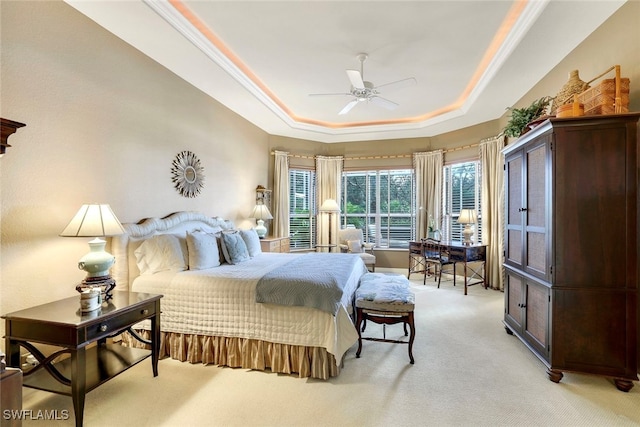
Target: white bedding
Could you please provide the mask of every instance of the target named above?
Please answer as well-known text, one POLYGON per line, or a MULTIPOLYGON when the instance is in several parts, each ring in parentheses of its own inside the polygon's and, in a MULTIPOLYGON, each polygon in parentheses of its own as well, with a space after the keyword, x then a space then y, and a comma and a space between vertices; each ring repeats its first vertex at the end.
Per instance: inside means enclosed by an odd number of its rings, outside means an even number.
POLYGON ((366 267, 361 261, 354 270, 345 288, 345 296, 336 316, 313 308, 280 306, 255 302, 255 291, 258 280, 267 272, 285 263, 297 254, 264 253, 245 262, 235 265, 225 264, 211 269, 175 272, 164 272, 136 277, 131 291, 163 294, 161 325, 163 332, 248 338, 277 343, 326 348, 339 362, 347 350, 357 341, 357 333, 348 313, 351 306, 351 298, 366 267))

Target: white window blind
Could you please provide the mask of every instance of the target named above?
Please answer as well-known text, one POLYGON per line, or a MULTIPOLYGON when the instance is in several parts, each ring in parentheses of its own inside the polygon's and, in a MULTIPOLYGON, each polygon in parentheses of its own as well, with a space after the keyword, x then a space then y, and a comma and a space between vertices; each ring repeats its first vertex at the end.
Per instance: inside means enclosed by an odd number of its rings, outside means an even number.
POLYGON ((315 171, 289 169, 290 191, 290 249, 293 251, 301 249, 314 249, 316 242, 316 205, 315 171))
POLYGON ((481 229, 480 225, 481 205, 481 176, 480 163, 476 161, 447 165, 443 171, 444 176, 443 189, 443 217, 441 235, 443 240, 461 241, 463 239, 462 232, 464 225, 457 222, 461 209, 475 209, 477 216, 477 223, 472 226, 474 230, 473 240, 477 242, 481 241, 481 229))
POLYGON ((343 172, 343 190, 341 202, 341 227, 353 226, 362 230, 366 242, 372 243, 381 248, 407 248, 409 241, 415 238, 415 182, 413 170, 377 170, 371 171, 343 172))

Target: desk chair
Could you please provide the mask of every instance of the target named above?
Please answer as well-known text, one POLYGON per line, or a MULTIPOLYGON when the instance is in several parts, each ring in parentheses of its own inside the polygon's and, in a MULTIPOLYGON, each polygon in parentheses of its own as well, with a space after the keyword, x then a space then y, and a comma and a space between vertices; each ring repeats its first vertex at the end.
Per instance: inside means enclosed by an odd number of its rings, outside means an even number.
MULTIPOLYGON (((448 265, 452 265, 453 281, 455 287, 455 281, 456 261, 451 258, 448 252, 441 246, 439 241, 431 238, 422 239, 422 245, 423 253, 427 267, 427 271, 429 270, 428 265, 434 265, 434 282, 437 278, 438 284, 438 289, 440 286, 443 266, 448 265)), ((425 283, 426 281, 426 272, 425 274, 425 283)))

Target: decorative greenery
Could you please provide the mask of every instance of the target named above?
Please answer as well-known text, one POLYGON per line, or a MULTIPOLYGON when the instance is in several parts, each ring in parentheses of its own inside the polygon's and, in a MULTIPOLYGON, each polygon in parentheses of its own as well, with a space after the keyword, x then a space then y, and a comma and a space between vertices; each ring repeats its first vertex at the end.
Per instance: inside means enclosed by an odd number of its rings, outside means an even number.
POLYGON ((506 108, 511 111, 510 119, 503 131, 507 137, 518 137, 523 134, 529 123, 543 116, 547 108, 554 98, 547 96, 534 101, 529 107, 519 108, 506 108))

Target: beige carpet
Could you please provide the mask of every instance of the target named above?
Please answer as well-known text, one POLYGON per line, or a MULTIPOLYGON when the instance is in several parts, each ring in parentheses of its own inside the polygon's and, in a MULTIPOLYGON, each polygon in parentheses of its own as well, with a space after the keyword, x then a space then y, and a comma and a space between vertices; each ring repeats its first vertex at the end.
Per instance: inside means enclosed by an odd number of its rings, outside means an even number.
MULTIPOLYGON (((420 275, 413 275, 412 287, 416 295, 416 338, 414 346, 415 366, 408 363, 407 346, 364 341, 361 359, 355 359, 355 346, 347 353, 341 375, 328 381, 311 380, 269 373, 182 363, 167 359, 160 361, 158 378, 153 378, 149 361, 145 361, 88 394, 85 409, 85 426, 422 426, 640 426, 640 383, 628 393, 619 392, 610 380, 599 377, 567 373, 559 385, 547 380, 544 365, 513 336, 506 335, 502 322, 504 294, 477 286, 469 288, 469 295, 464 296, 460 285, 453 287, 451 282, 443 282, 439 290, 431 280, 423 287, 420 275)), ((72 410, 71 398, 24 388, 24 409, 39 410, 72 410)), ((68 421, 25 420, 24 426, 73 425, 74 419, 72 415, 68 421)), ((387 326, 387 337, 402 336, 402 325, 387 326)), ((381 332, 381 326, 369 323, 367 332, 381 332)))

